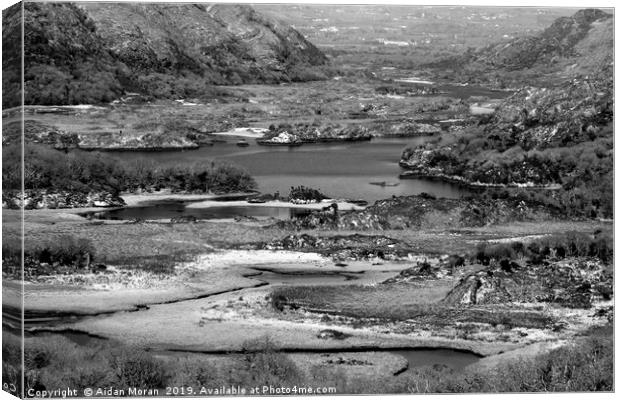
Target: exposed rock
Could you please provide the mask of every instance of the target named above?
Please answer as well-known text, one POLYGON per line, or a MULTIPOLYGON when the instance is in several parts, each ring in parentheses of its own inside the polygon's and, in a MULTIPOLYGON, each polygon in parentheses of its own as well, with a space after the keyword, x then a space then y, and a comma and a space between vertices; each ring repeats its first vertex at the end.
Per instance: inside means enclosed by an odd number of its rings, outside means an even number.
POLYGON ((308 124, 298 124, 292 125, 288 124, 284 124, 276 127, 272 127, 262 140, 258 141, 259 144, 270 145, 281 144, 286 145, 302 143, 336 142, 345 141, 359 141, 370 140, 372 136, 366 127, 356 124, 342 126, 337 124, 316 125, 308 124))
POLYGON ((434 95, 441 93, 437 88, 431 85, 423 85, 401 84, 391 84, 389 85, 385 85, 379 86, 375 88, 375 92, 379 94, 388 95, 413 96, 434 95))
POLYGON ((324 329, 319 332, 317 336, 320 339, 330 339, 343 340, 351 336, 350 334, 346 334, 340 331, 335 330, 331 329, 324 329))
POLYGON ((174 224, 175 223, 193 223, 197 222, 197 218, 196 217, 191 215, 189 215, 185 216, 173 217, 170 222, 174 224))
POLYGON ((480 271, 464 278, 459 282, 458 286, 451 291, 443 301, 453 304, 473 305, 480 304, 492 304, 509 302, 511 299, 506 289, 502 287, 502 280, 498 277, 494 275, 492 271, 480 271))
POLYGON ((323 253, 330 256, 336 260, 356 260, 373 258, 390 259, 395 259, 406 257, 410 250, 406 244, 398 240, 384 236, 362 235, 358 234, 345 236, 328 236, 322 237, 305 234, 298 235, 290 235, 280 240, 276 240, 268 243, 261 243, 253 247, 260 249, 308 251, 323 253))
POLYGON ((593 302, 610 299, 613 292, 613 275, 600 261, 584 258, 573 258, 560 261, 554 261, 543 264, 528 264, 522 266, 515 262, 494 264, 483 270, 471 274, 461 279, 459 283, 446 297, 443 301, 449 304, 497 304, 509 302, 544 302, 557 303, 567 307, 589 308, 593 302), (506 267, 507 263, 511 266, 508 271, 506 267))
POLYGON ((78 136, 79 141, 76 146, 85 150, 116 151, 123 150, 128 151, 132 150, 155 151, 165 149, 197 149, 199 145, 185 137, 170 135, 162 133, 154 133, 138 134, 119 131, 120 132, 109 132, 94 132, 78 136))

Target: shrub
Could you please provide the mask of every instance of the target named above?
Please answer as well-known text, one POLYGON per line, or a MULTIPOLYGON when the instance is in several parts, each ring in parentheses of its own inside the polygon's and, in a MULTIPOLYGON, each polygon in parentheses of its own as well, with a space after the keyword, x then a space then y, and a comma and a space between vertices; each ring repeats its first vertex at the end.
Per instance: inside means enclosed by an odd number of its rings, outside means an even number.
POLYGON ((142 259, 131 265, 130 268, 135 269, 142 270, 156 274, 161 274, 166 275, 174 273, 176 262, 173 257, 165 256, 157 256, 153 258, 148 258, 142 259))
POLYGON ((87 266, 94 258, 96 251, 93 244, 89 239, 81 238, 77 238, 71 235, 64 235, 59 237, 56 241, 45 244, 37 248, 32 251, 28 251, 28 256, 35 258, 40 263, 56 264, 68 266, 71 265, 79 268, 87 266))
POLYGON ((244 376, 243 380, 244 384, 251 386, 253 385, 258 386, 268 385, 275 386, 291 386, 298 385, 303 382, 303 375, 294 362, 287 356, 276 351, 273 343, 270 338, 266 336, 258 339, 247 341, 242 345, 245 352, 245 367, 242 372, 244 376))
POLYGON ((113 351, 110 360, 110 366, 112 370, 113 378, 114 382, 120 387, 137 387, 160 388, 166 386, 166 374, 163 365, 144 351, 137 348, 128 347, 119 349, 113 351))

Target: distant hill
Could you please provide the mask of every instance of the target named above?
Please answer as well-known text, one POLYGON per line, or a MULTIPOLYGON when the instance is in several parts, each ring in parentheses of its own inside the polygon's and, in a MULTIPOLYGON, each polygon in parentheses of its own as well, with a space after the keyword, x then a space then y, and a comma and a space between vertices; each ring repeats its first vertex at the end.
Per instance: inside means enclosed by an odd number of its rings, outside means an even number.
MULTIPOLYGON (((320 77, 310 68, 326 63, 325 55, 292 28, 274 19, 264 17, 248 6, 239 5, 95 3, 26 3, 24 7, 25 39, 25 104, 71 104, 107 102, 127 91, 135 91, 156 97, 208 96, 211 84, 232 84, 305 80, 320 77)), ((19 13, 4 13, 4 25, 16 30, 20 26, 12 20, 20 17, 19 13)), ((18 99, 5 98, 4 108, 15 105, 18 99)), ((20 54, 17 42, 6 52, 20 54)), ((9 76, 2 81, 9 86, 13 77, 9 76)), ((5 30, 2 37, 9 37, 12 33, 5 30)))
POLYGON ((515 82, 529 82, 533 84, 544 82, 554 84, 556 78, 562 79, 568 77, 595 75, 602 74, 611 75, 613 68, 613 15, 597 9, 578 10, 573 16, 558 18, 554 23, 539 34, 516 38, 508 42, 496 43, 477 50, 470 50, 463 55, 442 60, 429 66, 447 70, 461 81, 471 82, 490 81, 497 84, 509 86, 515 82), (531 79, 539 79, 538 82, 532 82, 531 79))

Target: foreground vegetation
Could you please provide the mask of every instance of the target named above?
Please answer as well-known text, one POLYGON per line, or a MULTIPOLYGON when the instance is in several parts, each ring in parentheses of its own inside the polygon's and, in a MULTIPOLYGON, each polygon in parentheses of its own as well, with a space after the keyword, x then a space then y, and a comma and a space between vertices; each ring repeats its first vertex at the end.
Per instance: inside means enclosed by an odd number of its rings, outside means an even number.
MULTIPOLYGON (((246 343, 244 354, 229 356, 227 363, 223 365, 193 357, 159 357, 139 349, 101 340, 93 339, 88 346, 80 346, 64 337, 56 335, 27 338, 25 350, 26 388, 41 390, 59 387, 77 388, 79 392, 86 387, 114 386, 120 388, 137 387, 163 390, 167 386, 192 386, 196 391, 203 387, 240 386, 246 388, 265 385, 280 386, 299 385, 321 387, 336 387, 338 394, 389 393, 435 393, 607 391, 613 391, 613 345, 612 326, 593 329, 572 343, 534 357, 503 361, 491 370, 474 368, 463 371, 453 371, 446 367, 437 366, 416 368, 391 378, 347 377, 343 370, 332 371, 329 375, 316 368, 306 373, 285 354, 276 351, 269 337, 246 343)), ((17 366, 20 362, 19 338, 5 333, 6 339, 3 343, 3 383, 19 382, 17 366)))
POLYGON ((613 328, 611 324, 601 328, 593 329, 583 337, 577 338, 575 342, 529 359, 525 358, 501 363, 491 370, 469 372, 451 373, 432 368, 426 368, 414 372, 408 383, 408 391, 412 393, 487 393, 510 392, 569 392, 614 391, 613 360, 613 328))

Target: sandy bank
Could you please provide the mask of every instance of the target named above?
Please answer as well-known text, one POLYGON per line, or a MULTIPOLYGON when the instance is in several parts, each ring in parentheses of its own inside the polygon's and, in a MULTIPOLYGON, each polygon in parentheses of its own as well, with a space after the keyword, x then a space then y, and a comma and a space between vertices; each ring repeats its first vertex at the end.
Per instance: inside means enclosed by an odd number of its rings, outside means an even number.
MULTIPOLYGON (((331 260, 314 253, 260 250, 256 251, 235 250, 218 252, 202 255, 193 262, 179 264, 176 268, 176 275, 159 277, 157 275, 147 276, 141 271, 136 271, 131 279, 121 282, 102 284, 94 276, 92 282, 87 279, 80 279, 81 284, 64 284, 61 276, 58 280, 59 284, 41 283, 26 283, 25 287, 24 306, 27 313, 73 314, 88 315, 136 309, 138 305, 150 305, 187 300, 240 289, 265 285, 261 280, 244 277, 250 271, 248 267, 254 265, 304 265, 308 268, 317 268, 332 264, 331 260)), ((16 309, 20 307, 19 282, 3 280, 3 298, 7 306, 16 309)))
MULTIPOLYGON (((170 200, 171 201, 194 201, 209 200, 214 201, 218 199, 239 197, 240 199, 256 193, 247 192, 224 194, 226 195, 206 194, 201 194, 173 193, 169 191, 160 191, 162 192, 150 193, 144 193, 138 194, 130 193, 122 194, 121 197, 129 207, 136 206, 149 202, 170 200)), ((216 202, 217 204, 222 205, 222 202, 216 202)), ((104 210, 101 208, 97 208, 97 210, 104 210)))
POLYGON ((235 128, 229 131, 221 132, 217 132, 211 133, 209 134, 213 135, 228 137, 239 137, 252 138, 259 139, 263 137, 265 133, 269 129, 261 128, 242 127, 238 128, 235 128))
POLYGON ((334 200, 317 203, 301 204, 297 204, 289 202, 279 201, 268 201, 264 203, 250 203, 244 200, 234 201, 228 201, 225 203, 211 200, 207 200, 186 205, 186 208, 191 209, 205 208, 226 206, 249 207, 268 207, 291 208, 300 209, 319 210, 332 204, 332 203, 336 203, 338 207, 338 210, 344 211, 359 210, 363 210, 364 207, 351 203, 343 201, 338 201, 334 200))
MULTIPOLYGON (((471 351, 481 355, 489 355, 515 349, 517 345, 509 343, 492 343, 434 337, 415 336, 408 334, 382 333, 363 328, 355 328, 339 326, 336 329, 350 336, 343 340, 319 338, 320 332, 325 329, 335 329, 333 325, 309 322, 303 323, 252 316, 235 320, 210 319, 205 317, 205 312, 218 300, 230 298, 230 294, 208 298, 153 306, 149 309, 133 313, 118 313, 93 319, 87 319, 63 327, 122 341, 129 344, 156 350, 164 350, 194 352, 215 352, 220 353, 241 351, 247 341, 269 337, 277 349, 286 350, 330 351, 365 350, 369 351, 411 348, 446 348, 471 351)), ((245 293, 237 293, 236 297, 245 296, 245 293)))

